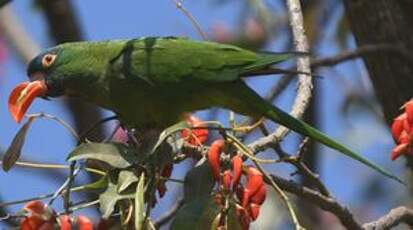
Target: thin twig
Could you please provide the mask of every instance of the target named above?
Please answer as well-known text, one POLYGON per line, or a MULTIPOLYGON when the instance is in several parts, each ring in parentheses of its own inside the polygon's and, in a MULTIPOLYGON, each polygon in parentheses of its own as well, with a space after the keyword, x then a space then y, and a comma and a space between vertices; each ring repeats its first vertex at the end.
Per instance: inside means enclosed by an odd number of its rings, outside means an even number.
POLYGON ((77 211, 81 209, 87 208, 98 204, 100 203, 100 200, 93 200, 95 201, 80 203, 82 204, 78 204, 74 206, 72 206, 68 209, 70 210, 66 210, 62 213, 59 213, 58 216, 66 213, 71 213, 77 211))
MULTIPOLYGON (((304 140, 303 142, 299 148, 298 153, 295 155, 291 155, 287 153, 282 149, 280 145, 277 145, 274 147, 276 151, 279 155, 281 161, 289 163, 296 167, 297 171, 302 175, 312 181, 319 191, 324 195, 328 197, 330 196, 330 194, 328 190, 319 178, 319 175, 313 172, 306 166, 302 160, 302 154, 304 146, 306 142, 304 140)), ((308 141, 308 138, 304 139, 308 141)))
MULTIPOLYGON (((84 140, 91 132, 101 125, 109 121, 114 120, 118 118, 117 116, 111 116, 100 120, 93 124, 84 132, 79 135, 79 142, 80 142, 84 140)), ((81 143, 77 143, 79 144, 81 143)))
POLYGON ((72 178, 77 175, 80 171, 80 168, 73 170, 73 167, 72 167, 75 163, 75 161, 71 163, 70 172, 70 176, 66 180, 56 191, 51 199, 48 204, 50 206, 59 195, 63 194, 63 192, 69 188, 69 192, 70 191, 70 187, 68 187, 70 183, 71 185, 72 181, 72 178))
POLYGON ((71 203, 70 198, 70 190, 74 182, 74 179, 77 174, 81 171, 81 167, 75 169, 76 163, 76 161, 74 161, 70 163, 70 167, 69 169, 70 171, 68 181, 66 188, 67 192, 63 194, 62 193, 63 199, 63 203, 66 214, 69 214, 70 212, 71 203))
MULTIPOLYGON (((33 162, 17 161, 15 164, 16 166, 21 167, 39 169, 69 169, 69 166, 60 164, 53 164, 37 163, 33 162)), ((92 173, 103 176, 107 174, 103 171, 97 169, 85 167, 84 170, 85 170, 92 173)), ((0 161, 0 166, 2 163, 2 161, 0 161)))
POLYGON ((181 1, 176 0, 172 0, 177 8, 182 11, 182 12, 191 22, 196 29, 198 33, 199 33, 203 40, 208 40, 207 36, 203 31, 201 27, 194 17, 193 17, 189 11, 184 8, 181 1))
MULTIPOLYGON (((49 193, 51 194, 40 195, 35 197, 24 199, 21 200, 8 202, 0 203, 0 207, 4 207, 9 206, 16 205, 29 202, 30 201, 37 200, 41 200, 53 197, 56 194, 54 193, 49 193)), ((75 192, 84 190, 87 188, 84 186, 78 186, 80 187, 75 187, 70 190, 71 192, 75 192)), ((68 192, 66 190, 62 192, 64 193, 68 192)))
POLYGON ((270 186, 278 193, 286 205, 291 217, 296 230, 304 230, 304 229, 300 224, 298 220, 297 216, 294 210, 288 197, 283 191, 277 184, 274 180, 271 180, 271 178, 265 171, 257 161, 252 160, 256 166, 264 176, 265 180, 269 182, 270 186))
POLYGON ((61 125, 68 130, 70 134, 77 140, 79 140, 79 136, 77 132, 75 131, 73 127, 72 127, 67 123, 63 120, 56 116, 44 113, 37 113, 35 114, 31 114, 27 115, 28 118, 32 117, 39 118, 45 118, 50 119, 55 121, 61 125))

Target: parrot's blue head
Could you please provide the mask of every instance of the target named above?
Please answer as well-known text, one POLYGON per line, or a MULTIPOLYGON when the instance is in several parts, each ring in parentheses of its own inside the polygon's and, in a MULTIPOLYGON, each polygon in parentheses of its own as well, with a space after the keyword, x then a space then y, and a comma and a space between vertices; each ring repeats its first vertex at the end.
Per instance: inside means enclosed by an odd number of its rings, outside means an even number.
POLYGON ((40 81, 44 81, 45 85, 46 85, 47 91, 43 97, 55 97, 60 96, 64 94, 64 88, 61 79, 55 72, 58 65, 62 58, 60 54, 63 52, 58 48, 52 48, 38 55, 34 58, 32 60, 29 64, 27 70, 27 74, 32 82, 40 80, 40 81))

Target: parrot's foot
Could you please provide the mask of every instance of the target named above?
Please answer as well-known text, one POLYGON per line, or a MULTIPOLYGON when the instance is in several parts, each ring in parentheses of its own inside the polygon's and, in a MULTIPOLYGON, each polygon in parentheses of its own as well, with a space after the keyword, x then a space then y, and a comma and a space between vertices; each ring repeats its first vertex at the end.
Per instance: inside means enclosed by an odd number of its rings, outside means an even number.
POLYGON ((258 127, 264 122, 265 118, 263 117, 261 118, 255 123, 251 125, 245 126, 241 126, 235 127, 234 126, 233 131, 236 132, 248 133, 252 131, 258 127))

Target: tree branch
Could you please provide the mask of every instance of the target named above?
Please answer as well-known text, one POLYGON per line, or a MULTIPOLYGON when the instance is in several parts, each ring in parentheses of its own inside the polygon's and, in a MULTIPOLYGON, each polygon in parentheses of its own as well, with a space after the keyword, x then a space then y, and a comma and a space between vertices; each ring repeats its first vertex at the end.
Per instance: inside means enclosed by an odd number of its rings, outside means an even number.
MULTIPOLYGON (((303 17, 299 0, 287 0, 288 12, 294 41, 295 51, 308 52, 309 50, 307 38, 304 32, 303 17)), ((298 91, 291 110, 290 114, 297 118, 301 118, 309 104, 311 98, 312 82, 312 78, 305 74, 298 74, 298 91)), ((249 146, 253 152, 257 152, 266 148, 269 144, 278 142, 281 139, 290 131, 285 127, 281 126, 275 132, 268 136, 261 138, 253 143, 249 146)), ((311 74, 310 59, 308 56, 300 56, 297 61, 297 71, 311 74)))
MULTIPOLYGON (((334 198, 325 196, 318 192, 309 188, 300 185, 292 181, 289 181, 275 175, 271 175, 271 179, 274 180, 277 185, 284 190, 291 193, 296 195, 301 198, 306 200, 326 211, 330 212, 335 215, 346 228, 354 230, 359 230, 363 229, 361 225, 354 219, 353 214, 349 211, 347 207, 344 206, 337 202, 334 198)), ((268 183, 272 182, 266 181, 268 183)))
POLYGON ((410 54, 399 46, 392 44, 372 44, 370 45, 364 45, 351 51, 344 51, 336 55, 330 57, 317 59, 311 62, 311 67, 314 68, 324 66, 331 66, 339 64, 343 62, 351 60, 362 57, 365 55, 374 53, 383 52, 397 55, 407 61, 413 66, 413 59, 410 54))
POLYGON ((396 226, 401 223, 405 223, 411 227, 412 229, 413 227, 413 210, 405 207, 397 207, 399 208, 392 209, 389 213, 375 221, 368 223, 367 223, 363 225, 363 229, 368 230, 382 230, 389 229, 396 226))

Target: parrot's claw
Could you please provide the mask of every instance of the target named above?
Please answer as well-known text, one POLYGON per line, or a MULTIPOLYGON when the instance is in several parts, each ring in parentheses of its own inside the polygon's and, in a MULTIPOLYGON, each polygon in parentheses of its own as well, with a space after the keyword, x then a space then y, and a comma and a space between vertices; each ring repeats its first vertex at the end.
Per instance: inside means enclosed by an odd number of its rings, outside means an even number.
POLYGON ((243 125, 236 127, 233 128, 233 131, 236 132, 248 133, 259 127, 264 121, 266 119, 263 117, 261 118, 255 123, 251 125, 249 125, 243 126, 243 125))

